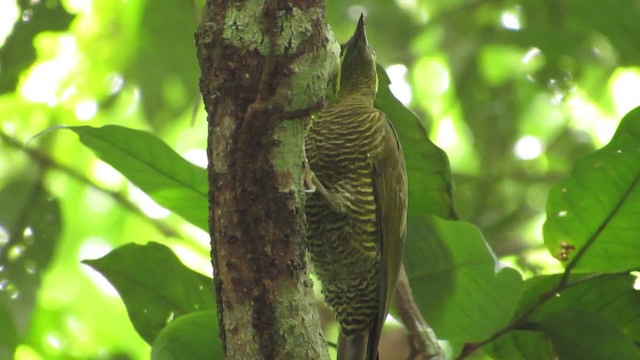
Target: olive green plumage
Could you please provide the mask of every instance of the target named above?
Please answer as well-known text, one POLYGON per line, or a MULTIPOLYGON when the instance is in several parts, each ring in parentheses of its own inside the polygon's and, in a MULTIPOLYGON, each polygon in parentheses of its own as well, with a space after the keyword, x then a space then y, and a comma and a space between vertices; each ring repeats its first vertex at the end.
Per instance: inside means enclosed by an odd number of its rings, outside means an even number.
POLYGON ((386 115, 372 106, 378 89, 375 56, 367 42, 362 15, 355 34, 343 47, 341 58, 341 69, 338 75, 336 99, 317 114, 306 136, 306 151, 310 169, 307 178, 317 190, 308 197, 305 211, 308 225, 308 247, 315 270, 322 283, 325 300, 335 311, 341 330, 338 352, 338 360, 376 360, 380 333, 395 286, 401 261, 406 222, 407 180, 403 155, 397 136, 386 115))

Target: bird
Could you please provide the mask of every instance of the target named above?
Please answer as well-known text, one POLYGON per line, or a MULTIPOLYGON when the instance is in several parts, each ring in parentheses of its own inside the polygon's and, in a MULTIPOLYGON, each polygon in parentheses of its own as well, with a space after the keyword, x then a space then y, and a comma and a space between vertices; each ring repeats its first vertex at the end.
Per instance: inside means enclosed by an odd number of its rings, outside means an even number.
POLYGON ((406 233, 407 179, 405 162, 401 145, 395 130, 385 113, 375 108, 374 103, 378 88, 378 79, 375 53, 367 41, 364 18, 361 13, 354 35, 341 47, 340 64, 335 81, 335 97, 313 117, 305 136, 306 163, 304 180, 307 197, 305 207, 307 226, 307 246, 314 269, 321 283, 325 301, 334 311, 340 327, 337 355, 338 360, 379 360, 378 348, 382 327, 388 313, 402 261, 403 246, 406 233))

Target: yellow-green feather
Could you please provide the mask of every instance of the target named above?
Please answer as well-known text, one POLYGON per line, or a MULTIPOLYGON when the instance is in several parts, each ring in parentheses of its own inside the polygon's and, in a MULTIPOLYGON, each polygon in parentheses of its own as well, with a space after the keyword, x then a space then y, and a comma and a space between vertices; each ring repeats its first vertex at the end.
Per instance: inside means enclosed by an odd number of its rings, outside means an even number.
POLYGON ((307 242, 316 273, 322 282, 325 299, 335 312, 341 329, 338 351, 338 360, 376 360, 379 337, 394 289, 401 260, 406 221, 407 187, 406 171, 402 151, 395 132, 386 115, 373 107, 377 86, 375 56, 366 41, 362 16, 355 33, 343 49, 341 70, 337 78, 337 98, 315 117, 306 136, 306 152, 310 167, 317 179, 327 191, 323 194, 319 191, 308 197, 305 210, 308 228, 307 242))

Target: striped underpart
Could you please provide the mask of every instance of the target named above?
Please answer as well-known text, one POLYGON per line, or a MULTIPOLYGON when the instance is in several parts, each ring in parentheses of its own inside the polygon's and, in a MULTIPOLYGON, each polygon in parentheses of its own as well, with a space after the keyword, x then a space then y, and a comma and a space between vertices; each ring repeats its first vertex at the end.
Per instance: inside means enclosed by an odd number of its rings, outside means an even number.
POLYGON ((308 247, 315 270, 323 285, 323 292, 326 301, 334 310, 345 335, 355 334, 367 328, 379 313, 380 256, 376 220, 376 206, 373 192, 371 155, 381 151, 386 119, 383 114, 371 106, 365 97, 352 95, 328 106, 318 114, 308 132, 306 140, 306 152, 310 167, 324 187, 331 193, 346 211, 342 213, 335 211, 318 191, 308 197, 305 209, 308 227, 308 247))

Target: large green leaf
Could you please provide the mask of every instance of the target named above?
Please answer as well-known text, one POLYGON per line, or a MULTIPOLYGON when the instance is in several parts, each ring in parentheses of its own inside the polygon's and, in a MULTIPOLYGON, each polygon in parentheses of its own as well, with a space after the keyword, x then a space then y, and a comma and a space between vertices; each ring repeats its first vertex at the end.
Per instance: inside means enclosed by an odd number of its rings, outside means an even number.
MULTIPOLYGON (((571 277, 567 288, 558 293, 543 304, 529 317, 529 321, 541 321, 565 309, 572 309, 590 313, 597 313, 604 317, 613 324, 634 337, 634 341, 640 342, 640 334, 633 334, 631 330, 640 320, 640 293, 633 288, 636 277, 626 274, 611 274, 607 275, 584 275, 571 277)), ((529 279, 526 283, 526 288, 519 305, 520 310, 535 302, 541 294, 554 288, 562 275, 557 274, 529 279)))
MULTIPOLYGON (((432 214, 445 218, 456 218, 451 193, 452 189, 451 174, 449 163, 446 153, 430 141, 422 124, 415 114, 396 99, 389 89, 390 80, 384 69, 378 64, 379 86, 379 91, 375 101, 375 106, 386 114, 393 124, 403 147, 409 181, 409 213, 416 215, 432 214)), ((411 222, 408 229, 411 231, 411 222)))
POLYGON ((530 360, 553 359, 552 347, 547 336, 543 332, 533 331, 519 331, 515 330, 505 334, 488 344, 484 349, 492 358, 500 360, 530 360))
MULTIPOLYGON (((535 324, 539 327, 545 329, 545 333, 540 333, 520 331, 513 332, 500 338, 489 347, 488 351, 497 358, 526 359, 531 355, 531 349, 547 350, 552 347, 551 336, 557 336, 556 332, 565 331, 573 334, 575 329, 550 330, 551 326, 556 324, 554 319, 558 314, 567 312, 564 316, 570 316, 569 311, 574 311, 584 316, 596 315, 608 323, 607 327, 613 327, 617 336, 626 338, 622 340, 613 337, 607 341, 640 343, 640 333, 637 328, 640 321, 640 293, 633 288, 635 277, 625 274, 577 275, 570 278, 567 287, 560 291, 554 290, 561 279, 561 274, 529 278, 525 283, 525 290, 518 304, 518 310, 514 318, 518 318, 523 311, 535 305, 535 310, 524 321, 529 324, 535 324), (553 295, 541 302, 549 294, 553 295), (549 336, 543 335, 549 332, 549 336)), ((573 358, 584 358, 577 356, 573 358)), ((538 358, 547 358, 543 356, 538 358)))
MULTIPOLYGON (((36 52, 33 45, 35 37, 41 33, 49 31, 62 31, 68 28, 74 16, 68 13, 59 1, 20 1, 16 3, 22 12, 22 20, 18 20, 14 26, 13 30, 0 50, 1 75, 0 80, 0 93, 12 92, 18 83, 20 75, 36 61, 36 52)), ((3 20, 7 20, 6 16, 3 20)))
POLYGON ((217 311, 209 310, 211 311, 200 311, 181 316, 168 324, 159 334, 153 344, 151 355, 151 360, 180 360, 203 359, 223 359, 222 348, 218 334, 217 319, 217 311))
POLYGON ((128 244, 114 250, 102 258, 94 260, 85 260, 84 262, 100 272, 113 284, 120 294, 126 306, 131 321, 137 331, 147 343, 152 344, 158 334, 172 319, 192 312, 215 309, 215 299, 211 279, 185 267, 169 248, 158 243, 151 242, 145 245, 128 244))
POLYGON ((144 191, 159 204, 181 216, 186 220, 204 230, 208 230, 207 218, 208 214, 208 187, 206 170, 196 166, 187 161, 153 134, 143 131, 110 125, 99 128, 84 126, 68 127, 79 135, 82 143, 88 147, 102 160, 106 162, 122 173, 129 180, 144 191))
POLYGON ((12 355, 15 347, 26 335, 42 277, 51 260, 61 232, 61 216, 59 203, 43 187, 40 179, 27 172, 20 172, 18 177, 5 186, 0 192, 0 339, 0 358, 4 358, 3 354, 12 355))
POLYGON ((461 342, 473 342, 485 339, 502 326, 506 325, 511 318, 522 289, 522 280, 518 272, 510 268, 501 268, 478 229, 470 224, 459 221, 450 221, 437 218, 421 217, 413 220, 424 225, 412 234, 406 245, 405 256, 405 267, 411 282, 415 298, 422 313, 439 338, 461 342), (420 239, 430 239, 425 242, 420 239))
POLYGON ((181 0, 166 0, 161 2, 155 1, 141 1, 143 8, 137 35, 138 46, 130 64, 124 69, 124 76, 139 85, 141 92, 141 103, 147 118, 154 128, 162 128, 170 124, 175 124, 176 118, 191 110, 200 97, 198 90, 198 67, 193 35, 197 27, 199 16, 196 10, 203 7, 197 2, 185 2, 181 0))
POLYGON ((575 359, 588 360, 607 360, 612 359, 635 360, 640 359, 640 352, 636 346, 629 338, 625 337, 621 330, 612 324, 606 319, 598 314, 579 311, 571 308, 567 308, 548 317, 542 324, 543 331, 550 337, 559 360, 571 360, 575 359))
POLYGON ((552 255, 570 262, 577 256, 581 256, 574 269, 581 272, 615 272, 640 267, 640 257, 634 249, 640 247, 640 223, 637 218, 640 213, 640 126, 640 108, 636 108, 625 116, 611 142, 603 148, 577 161, 569 178, 556 184, 549 193, 547 208, 547 220, 544 226, 544 235, 545 243, 552 255))
POLYGON ((14 352, 19 343, 18 332, 12 316, 8 308, 4 303, 0 302, 0 334, 3 334, 0 338, 0 358, 7 359, 14 358, 14 352))
POLYGON ((388 86, 390 82, 383 68, 379 66, 380 87, 375 106, 387 114, 396 129, 404 150, 409 181, 409 208, 407 237, 404 260, 407 273, 411 282, 415 298, 425 318, 440 338, 462 342, 477 341, 483 339, 508 322, 512 315, 520 292, 522 279, 514 269, 503 269, 496 271, 498 267, 497 261, 479 231, 470 224, 433 218, 429 214, 451 219, 456 219, 452 198, 452 186, 449 162, 445 153, 430 141, 422 124, 413 112, 404 107, 391 93, 388 86))

